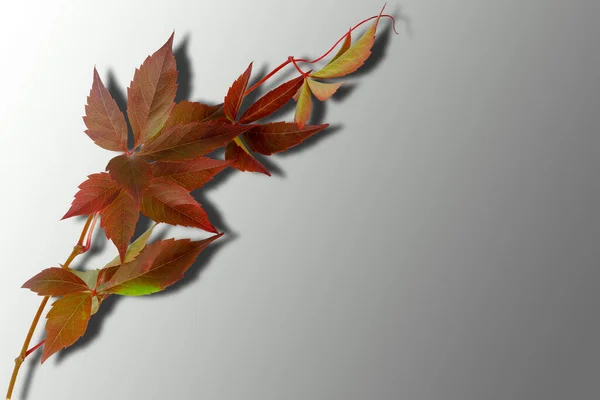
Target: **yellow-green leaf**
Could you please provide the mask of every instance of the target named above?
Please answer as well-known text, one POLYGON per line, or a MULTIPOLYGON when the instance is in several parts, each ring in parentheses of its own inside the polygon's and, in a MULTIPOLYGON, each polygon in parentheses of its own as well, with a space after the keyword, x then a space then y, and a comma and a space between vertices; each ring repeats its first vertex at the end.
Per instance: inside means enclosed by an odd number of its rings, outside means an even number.
POLYGON ((340 48, 335 56, 331 59, 327 65, 331 64, 333 62, 346 52, 350 47, 351 45, 351 31, 350 29, 348 33, 346 36, 341 48, 340 48))
POLYGON ((310 89, 308 85, 308 79, 305 79, 298 98, 297 103, 294 119, 298 126, 302 129, 310 117, 312 109, 312 97, 310 89))
POLYGON ((311 74, 312 77, 319 78, 332 78, 345 76, 355 71, 361 66, 362 66, 371 54, 371 49, 374 43, 376 30, 379 21, 378 17, 371 27, 347 50, 336 59, 315 73, 311 74))
POLYGON ((339 88, 344 82, 328 83, 319 82, 312 79, 308 79, 308 85, 310 89, 317 99, 324 101, 330 98, 339 88))

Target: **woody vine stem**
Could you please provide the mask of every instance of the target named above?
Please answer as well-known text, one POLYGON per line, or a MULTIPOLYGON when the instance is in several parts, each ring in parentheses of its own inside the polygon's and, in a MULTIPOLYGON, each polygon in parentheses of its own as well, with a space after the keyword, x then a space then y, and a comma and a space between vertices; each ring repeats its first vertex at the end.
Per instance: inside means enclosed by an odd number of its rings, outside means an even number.
MULTIPOLYGON (((41 302, 35 315, 19 355, 15 360, 15 364, 7 392, 6 399, 10 400, 13 392, 17 377, 21 366, 25 359, 31 352, 28 351, 30 343, 40 318, 51 296, 45 296, 41 302)), ((84 253, 90 248, 92 233, 98 214, 94 214, 88 216, 79 239, 77 243, 61 268, 68 269, 73 260, 79 255, 84 253), (84 245, 85 236, 90 231, 86 244, 84 245)))
MULTIPOLYGON (((176 282, 206 245, 222 235, 210 224, 199 204, 190 204, 189 192, 201 186, 225 167, 231 166, 243 171, 261 172, 270 175, 245 146, 242 137, 253 151, 266 155, 286 150, 329 125, 305 125, 310 113, 311 92, 322 102, 334 93, 342 83, 325 83, 312 80, 345 76, 360 67, 369 56, 379 18, 389 18, 396 33, 394 16, 383 14, 383 8, 379 15, 365 19, 351 28, 324 54, 313 60, 290 57, 251 87, 247 88, 251 67, 235 81, 221 106, 214 106, 185 102, 179 111, 169 108, 174 98, 174 90, 169 103, 159 98, 159 109, 164 102, 168 108, 158 118, 145 109, 148 119, 145 126, 133 126, 134 149, 127 149, 127 126, 114 115, 122 115, 99 78, 95 70, 94 84, 86 106, 88 134, 101 148, 124 152, 111 160, 107 166, 108 173, 93 174, 82 184, 71 209, 64 218, 76 215, 88 215, 79 239, 61 268, 50 268, 32 278, 24 286, 43 296, 14 366, 6 396, 7 400, 11 399, 20 368, 27 356, 44 346, 42 362, 53 353, 73 343, 86 331, 87 319, 80 334, 56 345, 45 340, 30 348, 31 340, 50 297, 62 297, 57 303, 63 300, 80 300, 73 308, 72 316, 86 307, 89 320, 92 299, 97 300, 96 309, 104 298, 112 294, 137 296, 154 293, 176 282), (204 241, 174 240, 159 241, 147 246, 146 241, 153 228, 149 230, 130 258, 129 252, 137 243, 129 244, 133 232, 109 233, 111 221, 102 221, 106 233, 118 248, 120 261, 96 274, 95 286, 81 280, 70 267, 75 258, 89 250, 95 225, 100 215, 113 206, 106 216, 114 219, 114 214, 123 209, 131 214, 139 215, 141 201, 141 212, 157 222, 196 227, 218 234, 204 241), (178 194, 197 213, 191 222, 183 218, 161 219, 165 212, 157 213, 146 202, 141 186, 158 197, 171 192, 178 194), (290 63, 300 73, 299 77, 283 84, 258 100, 238 119, 237 114, 243 99, 290 63), (132 279, 132 272, 138 259, 144 259, 146 267, 159 260, 174 267, 174 275, 160 276, 163 281, 150 283, 139 279, 143 271, 132 279), (282 122, 260 125, 253 122, 269 115, 289 101, 295 92, 298 97, 295 124, 282 122), (187 181, 171 178, 178 186, 167 180, 165 170, 188 168, 184 163, 205 163, 202 177, 189 183, 189 171, 185 171, 187 181), (336 58, 342 57, 334 64, 330 63, 315 74, 303 71, 299 64, 315 64, 329 55, 344 40, 336 58), (185 149, 168 147, 168 136, 172 135, 180 140, 199 133, 208 137, 207 143, 197 148, 203 137, 194 137, 185 149), (351 35, 354 30, 375 18, 375 25, 350 48, 351 35), (226 162, 202 157, 212 150, 226 144, 226 162), (92 186, 96 191, 100 186, 106 190, 96 200, 85 203, 82 198, 90 195, 92 186), (98 111, 89 105, 97 95, 106 109, 104 115, 93 114, 98 111), (275 142, 257 137, 261 135, 281 134, 275 142), (54 287, 47 282, 65 280, 54 287), (106 133, 107 120, 113 131, 106 133), (188 158, 181 158, 184 149, 188 158), (39 277, 46 272, 45 281, 39 277), (143 149, 136 153, 139 144, 143 149), (245 133, 256 135, 253 139, 245 133)), ((177 89, 171 36, 167 44, 151 57, 162 57, 165 65, 169 63, 174 70, 163 71, 164 86, 177 89)), ((146 89, 134 86, 146 63, 136 71, 129 96, 128 113, 134 112, 139 123, 141 112, 135 97, 146 89)), ((135 226, 137 219, 125 222, 135 226)))

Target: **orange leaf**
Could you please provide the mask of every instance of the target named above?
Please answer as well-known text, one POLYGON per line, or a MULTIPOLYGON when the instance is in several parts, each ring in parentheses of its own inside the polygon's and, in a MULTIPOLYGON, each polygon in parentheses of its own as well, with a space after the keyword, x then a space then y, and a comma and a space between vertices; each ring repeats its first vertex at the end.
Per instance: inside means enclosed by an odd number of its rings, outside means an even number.
POLYGON ((88 129, 85 132, 97 145, 105 149, 115 151, 128 151, 127 142, 128 128, 123 114, 118 107, 116 103, 104 85, 95 67, 92 88, 87 99, 87 104, 85 107, 86 114, 83 118, 85 124, 88 129))
POLYGON ((157 51, 146 59, 139 69, 135 71, 133 79, 128 90, 128 98, 127 111, 134 136, 134 148, 156 135, 164 125, 173 106, 177 88, 177 75, 176 62, 172 51, 173 33, 166 43, 157 51))
POLYGON ((77 341, 86 331, 91 314, 92 302, 92 298, 91 293, 79 293, 65 296, 55 302, 47 315, 46 330, 47 334, 41 361, 43 363, 53 354, 62 349, 68 347, 77 341))
POLYGON ((303 84, 297 102, 295 114, 294 119, 299 126, 301 130, 309 119, 312 111, 312 97, 310 89, 308 85, 308 79, 306 79, 303 84))

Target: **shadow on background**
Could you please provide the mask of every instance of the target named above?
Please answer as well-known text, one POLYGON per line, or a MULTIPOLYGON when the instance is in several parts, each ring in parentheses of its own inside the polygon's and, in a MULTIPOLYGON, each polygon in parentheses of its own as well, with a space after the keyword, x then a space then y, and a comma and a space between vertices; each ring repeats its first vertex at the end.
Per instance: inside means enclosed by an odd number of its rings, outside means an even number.
MULTIPOLYGON (((236 170, 229 168, 219 174, 201 189, 191 193, 204 208, 213 224, 218 230, 227 233, 223 238, 207 247, 200 255, 181 280, 163 292, 155 293, 154 296, 168 296, 190 285, 196 281, 218 251, 237 238, 225 221, 221 212, 205 198, 205 193, 218 187, 227 181, 236 170)), ((70 347, 59 352, 55 358, 57 364, 61 364, 71 355, 89 346, 100 334, 103 321, 113 313, 116 305, 123 297, 111 296, 105 300, 97 313, 91 318, 85 335, 70 347)), ((180 45, 174 51, 179 73, 176 101, 187 100, 191 96, 193 75, 188 51, 189 35, 185 35, 180 45)), ((387 26, 382 34, 378 34, 369 59, 352 77, 360 77, 373 71, 385 58, 390 41, 391 30, 387 26)), ((130 149, 133 145, 133 134, 126 112, 127 107, 126 92, 118 82, 113 72, 109 70, 106 87, 125 116, 129 132, 128 144, 130 149)), ((335 124, 297 146, 278 155, 285 156, 296 154, 317 145, 321 140, 341 130, 342 125, 335 124)), ((28 400, 33 379, 41 359, 41 352, 37 351, 29 360, 23 381, 21 400, 28 400)), ((103 252, 107 246, 106 235, 96 232, 94 243, 90 250, 79 259, 76 269, 82 269, 97 255, 103 252)), ((313 98, 313 109, 309 124, 323 124, 327 116, 327 105, 313 98)), ((262 121, 269 122, 286 120, 287 115, 293 113, 295 102, 290 102, 262 121)), ((335 102, 342 102, 357 89, 357 84, 348 81, 331 99, 335 102)), ((269 83, 269 87, 273 88, 295 76, 295 69, 289 68, 274 76, 269 83)), ((257 158, 274 176, 285 177, 283 170, 266 157, 256 154, 257 158)), ((247 97, 240 113, 267 92, 262 85, 247 97)), ((150 227, 151 220, 142 214, 137 223, 134 238, 138 237, 150 227)), ((396 13, 398 20, 406 23, 408 33, 412 34, 409 19, 400 13, 396 13)), ((254 76, 261 77, 267 73, 268 67, 265 63, 254 76)), ((213 156, 222 154, 222 150, 210 154, 213 156)), ((256 83, 260 78, 254 78, 249 85, 256 83)))

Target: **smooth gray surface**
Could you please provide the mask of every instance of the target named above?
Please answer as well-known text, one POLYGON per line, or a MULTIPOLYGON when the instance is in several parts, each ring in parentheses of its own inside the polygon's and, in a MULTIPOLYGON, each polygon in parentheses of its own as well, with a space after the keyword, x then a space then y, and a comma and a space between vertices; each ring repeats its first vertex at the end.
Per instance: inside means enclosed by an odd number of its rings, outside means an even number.
MULTIPOLYGON (((324 121, 342 127, 292 155, 272 158, 285 175, 270 177, 236 172, 205 196, 221 215, 220 227, 237 236, 212 252, 202 272, 199 265, 185 283, 162 295, 119 301, 94 324, 94 336, 40 367, 28 362, 22 370, 15 398, 64 400, 77 399, 344 399, 471 400, 590 399, 599 397, 600 211, 600 67, 600 2, 590 0, 416 1, 389 2, 389 10, 406 14, 412 20, 412 36, 399 24, 400 36, 389 36, 383 61, 351 81, 357 84, 344 100, 328 102, 324 121)), ((96 2, 39 2, 1 6, 0 180, 2 184, 0 249, 3 273, 0 283, 0 380, 3 390, 39 299, 18 286, 41 269, 63 261, 80 232, 81 220, 59 222, 84 176, 103 169, 110 154, 95 146, 85 135, 82 116, 95 64, 105 80, 111 70, 119 87, 126 88, 135 68, 176 30, 175 48, 187 40, 193 100, 220 101, 231 83, 253 59, 256 67, 272 68, 291 54, 318 56, 354 23, 378 11, 383 2, 370 0, 236 1, 116 1, 96 2)), ((109 243, 87 265, 97 268, 116 254, 109 243)), ((192 230, 168 229, 166 236, 202 235, 192 230)))

